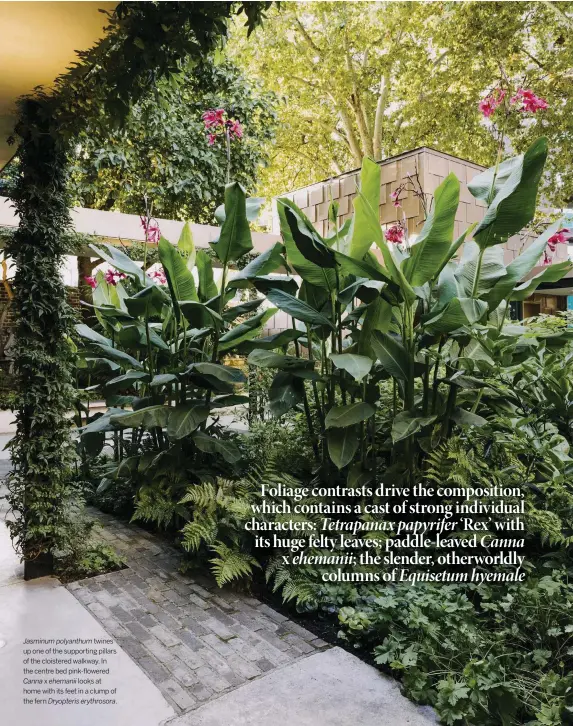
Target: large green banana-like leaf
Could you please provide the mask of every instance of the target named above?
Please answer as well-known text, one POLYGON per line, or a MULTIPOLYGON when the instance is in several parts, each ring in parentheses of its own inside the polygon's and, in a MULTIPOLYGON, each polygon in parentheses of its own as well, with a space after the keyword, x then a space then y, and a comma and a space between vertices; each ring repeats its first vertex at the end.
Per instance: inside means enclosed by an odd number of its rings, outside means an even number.
POLYGON ((105 385, 106 392, 112 392, 118 390, 123 390, 131 388, 136 384, 139 383, 149 382, 150 378, 149 374, 142 371, 128 370, 125 374, 114 378, 108 381, 105 385))
POLYGON ((198 300, 193 274, 186 265, 185 261, 174 246, 163 237, 159 241, 159 260, 163 267, 173 302, 175 307, 176 302, 182 300, 198 300))
POLYGON ((197 431, 192 437, 194 443, 199 450, 211 454, 219 454, 229 463, 236 463, 241 457, 240 449, 230 440, 213 437, 202 431, 197 431))
POLYGON ((177 440, 184 438, 196 430, 198 426, 208 418, 210 410, 208 405, 189 403, 179 404, 175 407, 170 409, 167 425, 167 433, 170 439, 177 440))
POLYGON ((363 260, 354 258, 337 251, 333 251, 334 258, 339 267, 340 271, 345 275, 354 275, 359 277, 363 277, 381 282, 391 282, 390 278, 384 269, 378 264, 376 259, 374 258, 367 262, 363 260))
POLYGON ((180 308, 184 316, 194 327, 199 328, 207 327, 216 328, 223 325, 222 317, 206 303, 194 301, 181 301, 180 308))
POLYGON ((235 348, 245 342, 251 340, 257 336, 262 329, 262 326, 277 312, 277 308, 268 308, 238 325, 230 329, 219 338, 219 351, 222 352, 235 348))
POLYGON ((448 333, 465 326, 471 325, 481 319, 487 311, 488 307, 486 302, 477 299, 466 297, 455 298, 450 300, 445 307, 441 311, 424 322, 424 330, 428 333, 432 334, 448 333))
MULTIPOLYGON (((504 262, 504 251, 502 247, 497 246, 486 249, 483 254, 475 295, 479 297, 488 292, 499 280, 504 278, 507 274, 504 262)), ((478 266, 479 248, 475 242, 469 241, 464 245, 462 257, 455 272, 455 276, 462 291, 462 297, 470 297, 474 291, 474 281, 478 266)))
MULTIPOLYGON (((365 197, 363 200, 362 215, 369 227, 370 232, 375 235, 374 241, 380 249, 382 254, 385 269, 384 274, 394 283, 399 287, 406 302, 412 304, 416 299, 416 295, 414 291, 396 261, 393 254, 385 238, 379 223, 378 213, 378 207, 375 211, 365 197)), ((358 192, 358 196, 361 197, 361 192, 358 192)))
POLYGON ((110 421, 112 424, 123 428, 137 428, 141 427, 147 430, 158 427, 164 428, 167 424, 171 407, 160 405, 155 405, 130 412, 125 412, 111 416, 110 421))
POLYGON ((196 254, 196 265, 198 276, 198 298, 201 302, 205 302, 218 295, 218 289, 214 279, 213 268, 211 260, 204 250, 198 250, 196 254))
POLYGON ((286 250, 286 255, 288 263, 302 279, 314 285, 325 288, 330 291, 334 290, 336 286, 336 277, 333 269, 326 269, 305 258, 298 248, 293 237, 286 213, 287 209, 293 212, 301 225, 316 235, 318 239, 322 240, 302 211, 290 199, 280 198, 277 202, 277 208, 279 216, 281 232, 286 250))
POLYGON ((349 234, 350 244, 348 253, 350 257, 360 261, 372 246, 380 232, 379 215, 381 176, 380 166, 366 156, 363 160, 360 178, 360 194, 355 197, 353 204, 355 211, 352 220, 349 234), (373 209, 375 214, 370 214, 373 209))
POLYGON ((535 215, 538 187, 543 171, 548 151, 547 139, 543 137, 533 143, 525 153, 519 157, 520 161, 516 163, 506 180, 500 187, 487 210, 483 220, 479 223, 474 232, 474 240, 483 248, 502 243, 528 225, 535 215))
POLYGON ((76 324, 75 327, 77 333, 83 338, 91 342, 98 343, 103 346, 113 347, 112 341, 99 333, 93 330, 85 324, 76 324))
POLYGON ((337 368, 345 370, 357 381, 361 381, 370 371, 374 361, 369 357, 352 353, 333 354, 333 353, 329 356, 337 368))
MULTIPOLYGON (((261 208, 265 201, 265 198, 261 197, 247 197, 245 203, 246 211, 246 215, 249 222, 255 222, 259 215, 261 208)), ((223 224, 226 218, 225 204, 221 204, 216 208, 214 216, 219 224, 223 224)))
POLYGON ((190 300, 198 301, 198 298, 194 278, 192 272, 188 268, 184 259, 175 247, 165 238, 161 237, 158 244, 159 258, 165 272, 170 293, 175 316, 178 322, 181 315, 179 305, 179 301, 190 300))
POLYGON ((269 290, 267 294, 268 299, 278 308, 295 319, 313 325, 326 326, 333 329, 333 325, 332 321, 321 313, 317 311, 307 303, 280 290, 269 290))
POLYGON ((98 349, 102 356, 108 359, 110 358, 124 367, 127 365, 142 370, 144 366, 132 356, 117 348, 110 348, 109 346, 96 343, 93 346, 98 349))
POLYGON ((573 269, 573 263, 569 261, 564 261, 546 267, 534 277, 515 288, 511 295, 510 300, 522 301, 534 292, 541 283, 556 282, 562 279, 567 273, 573 269))
POLYGON ((286 220, 289 226, 291 236, 299 252, 307 261, 315 264, 322 268, 335 268, 336 264, 334 259, 333 250, 326 245, 312 227, 307 226, 301 218, 289 207, 285 207, 284 212, 286 220))
POLYGON ((366 311, 359 334, 358 345, 358 350, 359 354, 370 357, 379 357, 374 353, 372 343, 374 332, 379 331, 383 333, 388 333, 392 319, 393 312, 392 305, 388 302, 378 297, 367 305, 366 311))
POLYGON ((220 261, 225 265, 235 261, 253 249, 251 233, 246 213, 246 207, 245 192, 239 183, 233 182, 225 187, 225 217, 218 241, 210 243, 220 261))
POLYGON ((264 299, 259 297, 258 299, 250 300, 244 303, 230 307, 222 313, 222 318, 227 322, 231 322, 237 318, 255 311, 263 303, 264 299))
POLYGON ((95 255, 106 261, 113 267, 119 271, 124 273, 138 282, 141 287, 152 285, 152 281, 137 264, 133 261, 121 250, 109 244, 105 244, 101 247, 91 244, 89 246, 95 253, 95 255))
POLYGON ((300 330, 290 329, 286 329, 270 336, 260 338, 242 343, 238 348, 238 352, 242 354, 248 354, 256 349, 273 350, 287 346, 293 341, 306 335, 306 333, 300 330))
POLYGON ((312 360, 286 355, 276 353, 270 350, 256 349, 249 354, 247 361, 249 364, 264 368, 274 368, 293 372, 293 369, 314 369, 314 364, 312 360))
POLYGON ((394 419, 392 426, 391 434, 393 443, 396 443, 411 436, 426 426, 434 422, 437 417, 436 415, 426 416, 420 415, 415 412, 401 411, 394 419))
POLYGON ((241 383, 246 381, 245 375, 239 368, 232 366, 227 366, 211 362, 192 363, 186 371, 187 373, 196 372, 202 375, 209 375, 223 382, 233 384, 241 383))
POLYGON ((424 224, 417 240, 411 248, 410 255, 403 264, 404 273, 409 283, 414 287, 423 285, 433 279, 442 268, 444 261, 448 256, 453 240, 455 217, 459 201, 459 181, 453 173, 448 175, 435 191, 433 207, 424 224))
POLYGON ((267 275, 275 271, 285 263, 282 256, 283 246, 281 243, 277 242, 270 248, 261 253, 228 282, 228 287, 235 288, 245 288, 250 286, 252 280, 258 277, 267 275))
POLYGON ((551 226, 532 243, 515 259, 506 267, 506 275, 500 279, 486 297, 490 311, 495 310, 503 300, 508 299, 515 286, 525 277, 531 272, 538 262, 546 248, 548 239, 560 229, 563 225, 562 219, 551 226))
POLYGON ((386 371, 395 378, 405 381, 410 377, 410 363, 408 353, 400 341, 385 332, 378 331, 374 331, 372 337, 372 347, 378 359, 386 371))
POLYGON ((349 404, 333 407, 329 410, 325 418, 325 429, 351 426, 366 420, 375 414, 375 409, 371 404, 364 402, 357 402, 349 404))
POLYGON ((304 381, 288 372, 279 370, 275 376, 269 390, 269 409, 273 417, 278 418, 302 401, 304 396, 304 381))
POLYGON ((189 222, 187 220, 183 226, 177 245, 177 248, 186 260, 186 265, 189 270, 192 270, 195 264, 196 254, 196 250, 189 222))
POLYGON ((155 315, 161 315, 162 310, 164 305, 170 302, 169 296, 157 285, 152 285, 141 290, 132 297, 126 298, 125 303, 127 307, 129 314, 135 317, 149 317, 155 315))
POLYGON ((496 167, 490 168, 473 177, 467 185, 470 192, 475 198, 485 202, 492 200, 509 178, 522 164, 522 156, 515 156, 500 163, 496 172, 496 167))
POLYGON ((338 469, 342 469, 352 461, 360 443, 359 428, 356 426, 349 426, 345 428, 332 428, 328 430, 326 435, 329 455, 331 459, 338 469))

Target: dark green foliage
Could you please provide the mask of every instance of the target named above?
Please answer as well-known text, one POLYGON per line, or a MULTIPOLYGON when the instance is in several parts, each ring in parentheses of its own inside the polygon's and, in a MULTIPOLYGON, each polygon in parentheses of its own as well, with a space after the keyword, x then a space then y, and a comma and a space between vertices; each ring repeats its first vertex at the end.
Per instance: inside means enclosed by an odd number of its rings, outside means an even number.
POLYGON ((531 726, 560 726, 571 723, 573 684, 573 629, 570 622, 573 605, 573 586, 566 568, 548 567, 530 576, 525 584, 465 586, 422 583, 415 586, 405 584, 360 587, 332 586, 325 589, 322 608, 337 611, 342 630, 340 634, 350 644, 372 651, 377 663, 402 679, 407 695, 417 701, 434 704, 443 723, 448 725, 477 724, 488 726, 527 724, 531 726))
POLYGON ((272 95, 259 92, 228 61, 218 65, 211 57, 207 62, 186 69, 176 78, 161 80, 133 106, 123 124, 116 128, 101 127, 99 123, 88 123, 80 133, 78 149, 71 162, 71 187, 75 205, 102 209, 117 209, 129 213, 140 213, 143 197, 153 200, 153 215, 173 219, 190 219, 197 223, 212 223, 214 210, 221 203, 227 170, 226 146, 221 142, 209 147, 201 115, 207 109, 224 107, 230 116, 240 120, 244 130, 243 138, 232 142, 231 176, 248 189, 252 189, 256 180, 257 170, 265 161, 264 146, 272 137, 274 118, 274 100, 272 95))
POLYGON ((17 431, 10 448, 14 469, 9 479, 10 504, 17 514, 16 519, 8 524, 18 549, 28 561, 45 552, 54 553, 58 543, 67 536, 69 498, 73 495, 68 482, 73 455, 66 413, 72 408, 74 397, 72 366, 74 356, 72 348, 73 313, 66 301, 66 294, 60 272, 67 249, 63 234, 70 226, 66 188, 66 146, 55 132, 53 116, 53 100, 44 96, 20 101, 21 120, 18 130, 23 142, 20 153, 21 171, 13 195, 14 205, 20 216, 20 225, 10 242, 7 252, 16 264, 13 304, 17 323, 14 362, 18 380, 18 390, 15 400, 17 431))

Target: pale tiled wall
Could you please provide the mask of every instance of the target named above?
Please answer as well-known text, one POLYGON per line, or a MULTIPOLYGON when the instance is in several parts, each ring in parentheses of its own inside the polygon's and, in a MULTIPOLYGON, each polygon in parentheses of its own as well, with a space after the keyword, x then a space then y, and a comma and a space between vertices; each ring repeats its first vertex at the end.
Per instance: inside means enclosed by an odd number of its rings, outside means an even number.
MULTIPOLYGON (((425 147, 381 162, 380 221, 387 228, 405 215, 409 234, 416 234, 422 226, 424 219, 422 206, 419 199, 411 192, 401 194, 401 208, 394 207, 391 195, 408 177, 417 175, 425 195, 431 195, 448 174, 453 172, 460 181, 460 201, 456 215, 455 236, 459 236, 471 223, 480 221, 484 216, 486 204, 472 196, 466 185, 474 176, 482 171, 483 167, 425 147)), ((306 187, 283 195, 294 201, 311 220, 320 234, 326 234, 328 228, 327 215, 331 199, 339 203, 339 223, 341 224, 353 214, 352 202, 355 197, 359 176, 359 169, 333 179, 306 187)), ((528 242, 519 237, 508 240, 505 250, 506 265, 512 260, 528 242)), ((567 245, 559 245, 553 261, 567 259, 567 245)), ((273 233, 280 233, 276 212, 273 218, 273 233)))

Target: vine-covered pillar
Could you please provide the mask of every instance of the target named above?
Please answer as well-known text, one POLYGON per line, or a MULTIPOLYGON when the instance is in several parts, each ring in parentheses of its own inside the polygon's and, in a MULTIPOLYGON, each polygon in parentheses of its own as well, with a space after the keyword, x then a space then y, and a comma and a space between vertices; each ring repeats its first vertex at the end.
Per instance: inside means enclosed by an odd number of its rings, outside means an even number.
POLYGON ((64 236, 71 224, 66 190, 67 144, 59 135, 54 113, 55 101, 51 96, 41 95, 20 100, 20 115, 16 131, 20 138, 19 158, 21 171, 13 197, 14 204, 19 216, 19 226, 7 251, 16 266, 13 301, 16 324, 14 356, 18 382, 16 412, 17 432, 11 443, 12 471, 8 479, 9 501, 15 518, 8 524, 14 542, 24 559, 26 579, 52 573, 55 552, 66 543, 72 498, 69 481, 72 450, 67 412, 71 409, 73 400, 72 369, 73 354, 71 336, 73 313, 67 302, 62 270, 66 249, 64 236))

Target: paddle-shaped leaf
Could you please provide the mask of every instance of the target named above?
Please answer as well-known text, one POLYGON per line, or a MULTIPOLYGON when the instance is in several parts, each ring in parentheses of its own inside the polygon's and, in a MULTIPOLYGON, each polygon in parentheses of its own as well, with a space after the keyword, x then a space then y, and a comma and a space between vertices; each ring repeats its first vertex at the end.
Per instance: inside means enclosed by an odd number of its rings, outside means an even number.
POLYGON ((345 428, 333 428, 328 430, 326 435, 329 454, 331 459, 338 469, 341 469, 352 461, 358 449, 360 441, 359 431, 357 426, 350 426, 345 428))
POLYGON ((302 379, 296 377, 285 371, 278 371, 274 378, 269 390, 269 409, 273 417, 279 417, 291 409, 303 400, 304 392, 304 384, 302 379))
POLYGON ((371 343, 374 352, 385 370, 395 378, 405 381, 409 379, 410 375, 410 364, 407 352, 401 342, 387 333, 379 331, 374 331, 372 336, 371 343))
POLYGON ((375 414, 375 408, 371 405, 365 402, 355 402, 355 403, 334 407, 329 410, 325 418, 325 425, 326 429, 351 426, 366 420, 375 414))
POLYGON ((408 411, 403 411, 394 418, 391 432, 392 440, 395 443, 411 436, 426 426, 434 422, 437 417, 436 415, 426 416, 421 416, 413 414, 408 411))
POLYGON ((239 183, 233 182, 225 187, 225 219, 221 228, 221 232, 218 241, 209 243, 220 260, 224 265, 235 261, 253 249, 251 233, 246 213, 246 207, 245 192, 239 183))
POLYGON ((412 286, 420 286, 433 279, 439 273, 448 254, 453 240, 455 217, 459 201, 459 182, 456 176, 452 172, 444 180, 435 191, 433 207, 424 224, 416 242, 411 246, 410 257, 405 260, 403 267, 406 278, 412 286))
POLYGON ((379 165, 366 156, 363 160, 360 178, 360 194, 355 197, 353 204, 355 212, 352 220, 349 234, 350 240, 349 256, 360 262, 368 251, 380 233, 380 225, 377 218, 380 201, 381 173, 379 165), (372 209, 377 213, 372 215, 372 209))
POLYGON ((241 453, 235 444, 231 440, 212 437, 204 432, 199 431, 193 434, 192 438, 195 445, 202 452, 212 454, 220 454, 228 463, 236 463, 241 457, 241 453))
POLYGON ((373 363, 372 359, 366 356, 349 353, 343 353, 341 354, 331 354, 330 358, 334 363, 336 367, 345 370, 357 381, 361 381, 371 370, 373 363))
POLYGON ((238 346, 245 342, 254 338, 258 335, 261 330, 264 323, 268 320, 277 312, 277 308, 268 308, 255 316, 232 328, 221 336, 219 340, 219 351, 222 352, 238 346))
POLYGON ((188 268, 184 259, 174 246, 167 240, 161 236, 158 247, 159 257, 166 275, 167 281, 171 296, 174 312, 177 320, 180 321, 180 316, 179 301, 190 300, 198 301, 198 298, 194 278, 192 272, 188 268))
POLYGON ((287 260, 289 264, 303 280, 319 287, 323 287, 330 291, 334 290, 336 285, 336 278, 334 270, 320 266, 305 258, 298 248, 292 234, 286 213, 287 209, 294 213, 302 226, 308 228, 311 233, 317 234, 309 220, 291 200, 284 198, 279 198, 277 204, 282 238, 285 244, 287 260))
POLYGON ((502 243, 528 225, 535 215, 538 186, 542 175, 548 151, 547 139, 543 137, 533 143, 524 154, 517 157, 513 166, 505 181, 499 188, 486 212, 483 220, 479 223, 474 232, 474 239, 482 248, 502 243))
POLYGON ((286 293, 280 290, 269 290, 267 294, 268 299, 279 309, 288 314, 295 319, 313 325, 319 325, 334 328, 333 323, 326 317, 317 311, 305 302, 286 293))
POLYGON ((138 282, 141 287, 153 285, 152 281, 136 263, 132 260, 120 249, 109 244, 105 244, 99 247, 90 243, 89 247, 94 251, 95 255, 108 262, 111 266, 119 271, 124 273, 138 282))
POLYGON ((170 439, 177 440, 184 438, 190 434, 204 421, 209 417, 209 406, 203 404, 185 403, 170 409, 169 417, 167 425, 167 433, 170 439))

